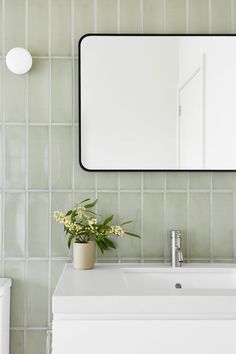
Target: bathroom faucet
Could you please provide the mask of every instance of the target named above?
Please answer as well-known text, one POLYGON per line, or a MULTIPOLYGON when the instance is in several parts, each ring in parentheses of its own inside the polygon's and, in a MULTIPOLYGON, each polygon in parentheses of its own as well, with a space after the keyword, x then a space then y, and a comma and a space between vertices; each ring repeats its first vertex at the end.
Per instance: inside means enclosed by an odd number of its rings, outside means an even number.
POLYGON ((181 231, 177 230, 172 230, 171 233, 171 265, 173 268, 177 267, 181 267, 183 260, 183 255, 181 249, 181 231))

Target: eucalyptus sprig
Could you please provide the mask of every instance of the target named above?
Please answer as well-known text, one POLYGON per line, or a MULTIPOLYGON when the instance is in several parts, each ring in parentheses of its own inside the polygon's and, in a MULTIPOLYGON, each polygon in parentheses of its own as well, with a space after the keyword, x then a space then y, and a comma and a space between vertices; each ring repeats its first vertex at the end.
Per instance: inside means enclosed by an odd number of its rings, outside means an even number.
POLYGON ((99 222, 97 218, 101 217, 91 209, 96 205, 97 199, 91 202, 89 198, 87 198, 77 203, 76 207, 70 210, 65 214, 60 211, 54 211, 54 217, 56 221, 64 225, 64 230, 67 237, 68 235, 68 248, 70 249, 73 240, 76 243, 86 243, 90 241, 95 241, 102 253, 107 250, 111 249, 116 249, 116 246, 114 242, 111 238, 112 234, 118 237, 122 237, 126 235, 138 238, 141 238, 138 234, 130 232, 124 230, 123 226, 129 224, 133 222, 132 220, 125 221, 119 225, 110 225, 110 223, 113 219, 113 215, 106 217, 103 221, 99 222))

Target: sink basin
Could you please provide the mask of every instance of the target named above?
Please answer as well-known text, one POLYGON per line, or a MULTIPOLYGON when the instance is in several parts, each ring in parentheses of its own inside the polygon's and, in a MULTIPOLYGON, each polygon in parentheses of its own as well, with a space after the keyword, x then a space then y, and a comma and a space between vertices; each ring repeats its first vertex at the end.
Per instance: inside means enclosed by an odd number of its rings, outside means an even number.
POLYGON ((236 269, 218 268, 208 269, 210 268, 202 268, 198 269, 194 268, 179 268, 175 269, 149 268, 124 268, 122 271, 126 288, 132 289, 133 288, 137 290, 143 288, 152 290, 159 289, 177 289, 180 291, 186 289, 232 289, 236 289, 236 269))

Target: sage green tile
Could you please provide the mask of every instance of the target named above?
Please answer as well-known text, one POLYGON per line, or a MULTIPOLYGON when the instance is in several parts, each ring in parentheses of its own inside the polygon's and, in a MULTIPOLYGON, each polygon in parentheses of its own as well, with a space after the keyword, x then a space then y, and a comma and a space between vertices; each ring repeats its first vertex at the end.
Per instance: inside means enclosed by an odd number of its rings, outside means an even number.
POLYGON ((135 33, 141 32, 142 28, 141 19, 141 12, 140 1, 134 0, 120 0, 120 31, 122 32, 135 33))
POLYGON ((208 33, 208 29, 209 29, 208 25, 209 11, 209 1, 207 0, 189 0, 189 15, 188 13, 189 19, 189 32, 192 33, 208 33))
POLYGON ((144 0, 143 3, 143 28, 144 32, 149 33, 158 33, 163 32, 164 28, 164 4, 163 0, 144 0))
POLYGON ((78 49, 78 42, 82 35, 94 32, 95 28, 94 27, 95 20, 94 13, 95 15, 94 6, 94 0, 75 0, 74 5, 74 23, 75 29, 74 27, 75 39, 75 53, 77 53, 78 49))
POLYGON ((5 250, 5 257, 23 257, 25 254, 25 231, 26 233, 25 220, 26 207, 25 198, 25 193, 5 193, 5 235, 6 235, 4 244, 5 250), (14 223, 12 218, 14 214, 14 223))
POLYGON ((26 163, 26 136, 24 127, 16 126, 7 126, 5 132, 5 140, 6 138, 5 147, 5 187, 9 189, 21 189, 25 187, 26 163))
POLYGON ((189 257, 194 258, 210 258, 210 193, 202 193, 190 193, 189 204, 189 233, 188 237, 189 243, 189 257))
MULTIPOLYGON (((3 42, 2 33, 2 26, 0 26, 0 56, 2 53, 2 46, 3 42)), ((3 6, 2 1, 2 0, 0 0, 0 17, 2 20, 2 9, 3 11, 2 4, 3 6)))
POLYGON ((49 136, 48 127, 36 126, 30 126, 28 129, 28 184, 30 189, 48 189, 49 167, 49 136))
POLYGON ((26 335, 26 345, 25 354, 33 354, 31 353, 38 354, 45 354, 46 342, 46 334, 47 336, 46 330, 39 330, 33 329, 35 330, 27 330, 26 335))
POLYGON ((211 173, 207 172, 191 172, 190 175, 190 189, 196 190, 199 189, 210 189, 211 185, 211 173))
POLYGON ((11 73, 6 67, 5 72, 5 122, 13 122, 15 123, 20 122, 25 122, 26 118, 26 75, 18 75, 11 73))
POLYGON ((51 216, 49 213, 49 193, 35 193, 31 192, 29 195, 28 206, 29 204, 28 219, 28 257, 47 257, 49 253, 49 215, 51 216))
POLYGON ((25 184, 25 167, 26 163, 25 158, 25 132, 24 128, 20 127, 6 127, 5 141, 5 187, 9 189, 17 189, 24 188, 25 184))
POLYGON ((232 18, 231 13, 233 9, 231 7, 232 1, 230 0, 214 0, 212 1, 211 2, 211 22, 212 20, 211 28, 211 32, 214 33, 230 33, 232 30, 232 18))
POLYGON ((52 83, 51 102, 51 106, 52 122, 61 123, 66 123, 72 121, 73 102, 72 97, 73 97, 72 88, 72 61, 69 59, 53 59, 52 62, 52 83))
POLYGON ((143 185, 144 189, 162 189, 164 188, 165 178, 165 173, 159 172, 144 172, 144 178, 143 185))
POLYGON ((171 230, 181 230, 181 247, 184 257, 188 256, 187 255, 187 193, 183 192, 170 192, 166 194, 166 205, 165 216, 166 222, 164 235, 165 249, 165 256, 170 256, 170 234, 171 230))
POLYGON ((213 245, 213 256, 220 258, 233 258, 233 193, 213 193, 212 218, 212 223, 213 245))
MULTIPOLYGON (((78 123, 79 112, 78 97, 79 78, 78 75, 78 59, 75 59, 74 62, 74 81, 73 92, 74 114, 74 122, 77 123, 78 123)), ((75 55, 77 55, 77 51, 76 50, 75 55)))
POLYGON ((72 185, 72 153, 71 155, 72 147, 72 128, 64 126, 53 126, 52 129, 52 184, 52 188, 59 189, 71 189, 72 185))
POLYGON ((74 181, 75 189, 83 190, 83 189, 87 190, 91 190, 95 189, 95 181, 96 173, 94 172, 88 172, 82 169, 79 164, 79 154, 78 137, 78 133, 77 128, 74 132, 74 141, 75 145, 74 150, 74 181))
POLYGON ((6 0, 5 3, 5 40, 5 46, 6 52, 15 47, 25 47, 25 29, 26 17, 25 18, 26 11, 26 7, 25 9, 26 4, 25 0, 6 0))
POLYGON ((163 193, 149 193, 145 192, 143 196, 143 236, 142 234, 143 242, 143 253, 144 257, 151 257, 155 258, 164 256, 163 227, 164 229, 164 197, 163 193))
POLYGON ((97 175, 97 188, 100 189, 113 189, 117 190, 118 186, 118 173, 110 172, 98 172, 97 175))
MULTIPOLYGON (((125 230, 132 232, 140 234, 141 208, 141 193, 131 192, 129 193, 121 192, 120 197, 120 212, 119 214, 120 218, 119 223, 128 220, 133 220, 133 223, 127 225, 125 230)), ((118 248, 118 254, 120 258, 125 257, 129 258, 136 257, 141 257, 141 240, 134 237, 126 236, 123 237, 117 238, 118 248)))
MULTIPOLYGON (((11 304, 10 308, 11 314, 11 327, 20 327, 24 326, 24 306, 26 297, 25 291, 24 272, 25 266, 24 261, 18 261, 5 261, 4 266, 4 276, 12 279, 11 296, 11 304)), ((11 342, 12 344, 15 341, 11 342)))
POLYGON ((71 1, 65 0, 51 0, 51 39, 52 37, 51 44, 51 49, 52 55, 59 56, 64 56, 71 55, 71 49, 72 44, 71 39, 71 24, 72 16, 71 12, 72 8, 71 5, 71 1))
POLYGON ((233 173, 229 172, 214 172, 213 175, 213 188, 216 189, 233 189, 234 186, 233 173))
POLYGON ((168 172, 167 174, 167 178, 166 185, 167 189, 185 189, 187 188, 188 182, 189 174, 185 172, 168 172))
POLYGON ((28 110, 29 122, 40 123, 49 122, 49 63, 48 59, 34 59, 33 67, 31 71, 29 72, 28 77, 28 110))
POLYGON ((120 175, 120 188, 129 190, 130 189, 140 189, 141 185, 141 173, 137 172, 121 172, 120 175))
MULTIPOLYGON (((101 221, 103 220, 108 216, 113 215, 113 219, 110 224, 111 225, 117 225, 118 217, 118 193, 106 192, 99 192, 98 194, 97 213, 102 216, 97 218, 101 221)), ((104 257, 116 259, 117 257, 117 250, 109 250, 104 252, 104 257)), ((97 257, 101 258, 103 256, 99 249, 97 251, 97 257)), ((111 239, 116 243, 117 239, 114 235, 111 239)))
MULTIPOLYGON (((3 225, 3 221, 2 217, 3 219, 2 206, 2 193, 0 193, 0 225, 3 225)), ((2 244, 3 240, 2 227, 0 229, 0 261, 2 257, 2 249, 3 245, 2 244)), ((1 266, 0 268, 0 275, 1 273, 1 266)))
POLYGON ((24 331, 22 330, 11 330, 10 333, 10 354, 24 354, 24 331))
MULTIPOLYGON (((2 123, 3 119, 3 99, 2 101, 3 97, 3 61, 4 60, 0 59, 0 108, 1 106, 0 113, 0 123, 2 123)), ((0 51, 1 53, 1 48, 0 51)))
MULTIPOLYGON (((28 35, 29 51, 35 56, 44 56, 48 55, 48 50, 49 28, 49 13, 48 0, 30 0, 28 3, 28 35)), ((35 65, 35 60, 34 63, 35 65)))
POLYGON ((104 33, 108 32, 109 33, 113 33, 117 31, 117 0, 99 0, 97 3, 97 9, 96 7, 97 13, 97 31, 101 33, 101 32, 104 33))
POLYGON ((51 217, 52 223, 51 229, 52 229, 51 241, 52 255, 54 257, 67 257, 69 256, 69 252, 67 246, 67 239, 64 232, 63 227, 64 226, 60 224, 54 220, 53 216, 53 212, 57 210, 62 212, 65 213, 73 207, 72 194, 73 193, 61 192, 55 192, 57 193, 52 193, 52 213, 51 217))
POLYGON ((185 33, 186 29, 186 1, 184 0, 166 0, 166 32, 173 33, 185 33))
POLYGON ((27 285, 27 311, 26 315, 27 321, 27 326, 37 327, 42 326, 48 326, 48 273, 49 269, 48 265, 48 261, 28 261, 27 274, 26 273, 27 285))

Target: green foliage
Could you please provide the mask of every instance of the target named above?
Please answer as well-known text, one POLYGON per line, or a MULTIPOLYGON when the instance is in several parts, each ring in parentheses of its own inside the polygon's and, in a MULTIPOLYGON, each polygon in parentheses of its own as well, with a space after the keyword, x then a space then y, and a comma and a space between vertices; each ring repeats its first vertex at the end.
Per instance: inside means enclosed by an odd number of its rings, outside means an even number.
POLYGON ((126 221, 119 225, 110 225, 110 223, 113 219, 113 215, 106 217, 103 221, 99 223, 97 219, 98 214, 91 210, 97 203, 97 199, 92 202, 85 204, 87 202, 91 200, 88 198, 78 203, 74 209, 68 211, 65 215, 62 212, 56 211, 54 213, 55 220, 64 225, 64 230, 67 237, 68 235, 68 248, 71 248, 72 242, 81 243, 86 243, 89 241, 95 241, 102 253, 107 250, 116 248, 115 242, 111 238, 112 234, 119 237, 126 235, 139 238, 141 237, 137 234, 133 233, 124 230, 121 226, 132 223, 132 220, 126 221))

